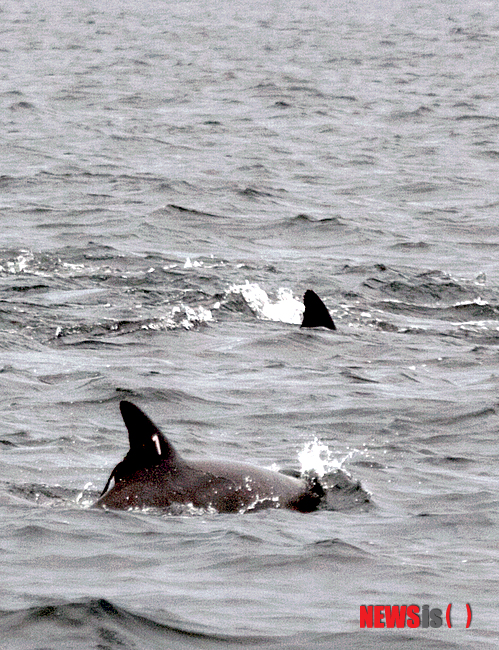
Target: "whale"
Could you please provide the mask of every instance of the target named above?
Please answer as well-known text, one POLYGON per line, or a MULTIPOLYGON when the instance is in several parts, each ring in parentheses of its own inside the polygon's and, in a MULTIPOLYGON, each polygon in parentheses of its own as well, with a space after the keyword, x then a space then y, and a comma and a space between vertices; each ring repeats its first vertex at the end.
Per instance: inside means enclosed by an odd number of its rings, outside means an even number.
POLYGON ((311 512, 318 509, 325 494, 324 490, 316 477, 302 477, 296 472, 283 473, 241 462, 216 459, 191 460, 182 458, 162 432, 142 410, 130 401, 120 401, 120 411, 129 436, 129 450, 124 459, 115 466, 95 506, 114 510, 156 508, 168 510, 180 505, 221 513, 242 513, 271 508, 284 508, 304 513, 311 512))
POLYGON ((327 308, 319 296, 312 290, 309 289, 305 293, 303 298, 304 306, 304 312, 302 322, 300 326, 302 328, 307 328, 324 327, 332 330, 336 330, 336 327, 327 308))

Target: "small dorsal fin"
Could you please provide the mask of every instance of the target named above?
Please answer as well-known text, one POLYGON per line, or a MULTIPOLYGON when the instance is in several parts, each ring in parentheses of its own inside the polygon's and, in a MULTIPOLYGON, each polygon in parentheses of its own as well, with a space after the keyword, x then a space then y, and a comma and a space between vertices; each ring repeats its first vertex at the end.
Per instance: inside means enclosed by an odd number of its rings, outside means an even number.
POLYGON ((129 435, 130 448, 124 459, 116 465, 109 478, 102 494, 106 493, 112 478, 116 483, 142 469, 153 467, 165 461, 172 463, 179 459, 176 452, 164 435, 145 413, 131 402, 120 401, 120 410, 129 435))
POLYGON ((135 455, 159 462, 175 457, 175 451, 164 435, 159 429, 144 412, 132 403, 127 401, 120 401, 120 410, 129 434, 130 451, 135 455))
POLYGON ((304 301, 305 310, 301 327, 325 327, 336 331, 336 327, 324 303, 314 291, 309 289, 305 292, 303 301, 304 301))

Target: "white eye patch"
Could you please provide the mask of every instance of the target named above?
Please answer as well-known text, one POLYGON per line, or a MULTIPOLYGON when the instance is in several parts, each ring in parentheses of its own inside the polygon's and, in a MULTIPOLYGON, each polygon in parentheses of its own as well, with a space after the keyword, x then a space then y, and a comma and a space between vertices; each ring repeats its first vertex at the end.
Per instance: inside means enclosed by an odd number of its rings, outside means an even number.
POLYGON ((161 456, 161 448, 159 439, 157 434, 152 435, 152 439, 155 444, 157 451, 158 455, 161 456))

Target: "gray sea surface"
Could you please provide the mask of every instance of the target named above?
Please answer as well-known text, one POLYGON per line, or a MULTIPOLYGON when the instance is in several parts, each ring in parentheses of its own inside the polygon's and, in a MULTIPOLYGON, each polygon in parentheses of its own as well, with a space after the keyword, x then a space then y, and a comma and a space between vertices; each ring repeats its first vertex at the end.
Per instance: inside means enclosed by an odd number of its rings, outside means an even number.
POLYGON ((492 650, 499 645, 499 266, 499 4, 486 0, 255 0, 251 1, 1 0, 0 13, 0 647, 12 650, 147 650, 249 648, 492 650), (126 398, 143 408, 186 458, 224 457, 275 468, 341 469, 371 494, 371 505, 303 514, 276 509, 247 514, 112 512, 92 508, 110 473, 129 447, 118 404, 126 398), (412 605, 442 610, 441 627, 361 628, 361 605, 412 605), (338 331, 300 330, 302 295, 310 287, 325 299, 338 331))

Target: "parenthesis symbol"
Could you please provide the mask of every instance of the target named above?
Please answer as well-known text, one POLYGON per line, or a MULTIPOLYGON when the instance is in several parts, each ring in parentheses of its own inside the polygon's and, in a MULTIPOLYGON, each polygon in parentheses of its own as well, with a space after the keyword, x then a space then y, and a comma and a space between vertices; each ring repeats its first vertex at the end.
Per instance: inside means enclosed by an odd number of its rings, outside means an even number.
POLYGON ((446 611, 446 619, 448 628, 450 628, 452 627, 451 622, 451 615, 450 617, 451 612, 451 608, 452 604, 450 602, 449 604, 446 611))
POLYGON ((472 612, 471 607, 468 602, 466 605, 468 616, 467 621, 466 628, 469 628, 471 623, 472 617, 472 612))

